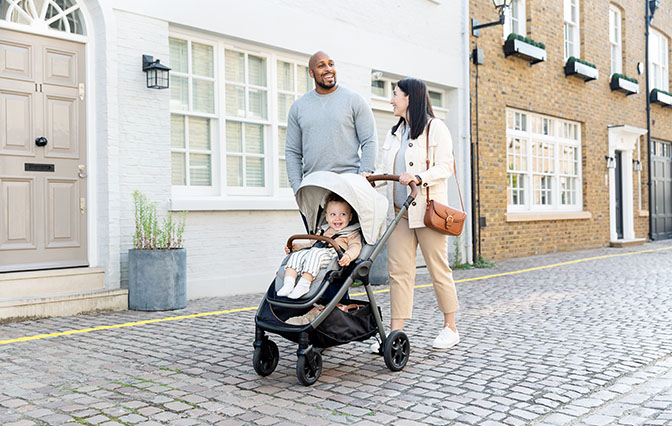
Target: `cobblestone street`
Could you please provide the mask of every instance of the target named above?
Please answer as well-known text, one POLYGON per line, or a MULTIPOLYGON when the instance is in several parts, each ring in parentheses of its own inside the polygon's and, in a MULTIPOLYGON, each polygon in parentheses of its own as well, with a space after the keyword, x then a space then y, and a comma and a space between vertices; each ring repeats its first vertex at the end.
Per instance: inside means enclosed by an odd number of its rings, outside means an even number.
MULTIPOLYGON (((414 424, 551 425, 672 424, 672 244, 664 241, 631 248, 603 248, 504 261, 489 269, 455 271, 461 308, 457 316, 461 344, 445 352, 431 351, 431 344, 442 323, 431 287, 416 288, 415 313, 406 328, 413 348, 409 362, 402 372, 390 373, 381 357, 368 353, 369 341, 350 343, 324 352, 324 373, 315 385, 305 388, 295 379, 296 345, 272 334, 280 350, 280 362, 274 373, 262 379, 252 369, 254 315, 262 294, 191 301, 186 309, 172 312, 121 312, 48 319, 0 325, 0 425, 84 424, 88 425, 321 424, 414 424), (224 310, 216 314, 18 341, 22 337, 224 310)), ((389 321, 389 294, 386 287, 375 287, 386 325, 389 321)), ((430 278, 422 269, 416 284, 429 284, 430 278)))

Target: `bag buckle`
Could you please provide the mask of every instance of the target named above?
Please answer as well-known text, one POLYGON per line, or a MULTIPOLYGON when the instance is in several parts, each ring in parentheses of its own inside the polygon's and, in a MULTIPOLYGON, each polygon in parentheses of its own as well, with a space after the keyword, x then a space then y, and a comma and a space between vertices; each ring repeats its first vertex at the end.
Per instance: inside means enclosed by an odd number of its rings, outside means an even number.
POLYGON ((447 228, 452 224, 454 223, 454 219, 452 215, 448 215, 445 220, 446 222, 446 228, 447 228))

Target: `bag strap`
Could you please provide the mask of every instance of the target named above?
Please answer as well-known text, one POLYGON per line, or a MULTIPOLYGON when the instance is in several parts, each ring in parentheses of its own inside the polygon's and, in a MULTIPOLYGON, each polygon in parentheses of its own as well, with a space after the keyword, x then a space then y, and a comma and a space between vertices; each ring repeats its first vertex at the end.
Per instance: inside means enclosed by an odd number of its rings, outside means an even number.
MULTIPOLYGON (((455 180, 457 185, 458 193, 460 199, 462 211, 464 211, 464 206, 461 194, 461 192, 456 169, 456 161, 454 153, 454 149, 452 152, 453 156, 453 160, 454 172, 455 180)), ((433 121, 433 117, 428 123, 427 127, 426 140, 426 147, 427 155, 426 164, 428 170, 430 168, 429 141, 429 135, 431 123, 433 121)), ((430 202, 429 195, 429 186, 427 186, 426 190, 427 206, 430 202)))

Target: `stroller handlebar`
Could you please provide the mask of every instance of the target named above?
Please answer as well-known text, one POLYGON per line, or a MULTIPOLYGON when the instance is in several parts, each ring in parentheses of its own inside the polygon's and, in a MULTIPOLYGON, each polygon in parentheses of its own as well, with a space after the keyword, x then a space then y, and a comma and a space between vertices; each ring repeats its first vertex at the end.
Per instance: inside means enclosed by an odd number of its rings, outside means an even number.
POLYGON ((340 261, 344 253, 343 249, 342 249, 334 239, 327 237, 319 235, 303 234, 298 234, 290 237, 287 242, 287 247, 291 253, 292 251, 293 241, 296 240, 308 239, 311 240, 318 240, 326 242, 330 244, 335 250, 340 261))
MULTIPOLYGON (((375 181, 394 181, 399 182, 399 175, 392 175, 385 174, 381 175, 370 175, 365 178, 375 187, 375 181)), ((408 182, 411 190, 410 198, 411 196, 414 200, 416 198, 418 191, 417 184, 414 182, 408 182)))

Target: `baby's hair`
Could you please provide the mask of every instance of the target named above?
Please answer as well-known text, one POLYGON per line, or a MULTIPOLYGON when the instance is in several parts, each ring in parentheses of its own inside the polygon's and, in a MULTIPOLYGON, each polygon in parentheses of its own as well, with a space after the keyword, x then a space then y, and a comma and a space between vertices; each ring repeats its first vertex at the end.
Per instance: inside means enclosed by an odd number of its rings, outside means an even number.
POLYGON ((329 203, 334 202, 341 202, 346 204, 351 211, 352 211, 352 207, 341 197, 337 194, 331 192, 326 196, 325 201, 324 208, 326 209, 329 203))

